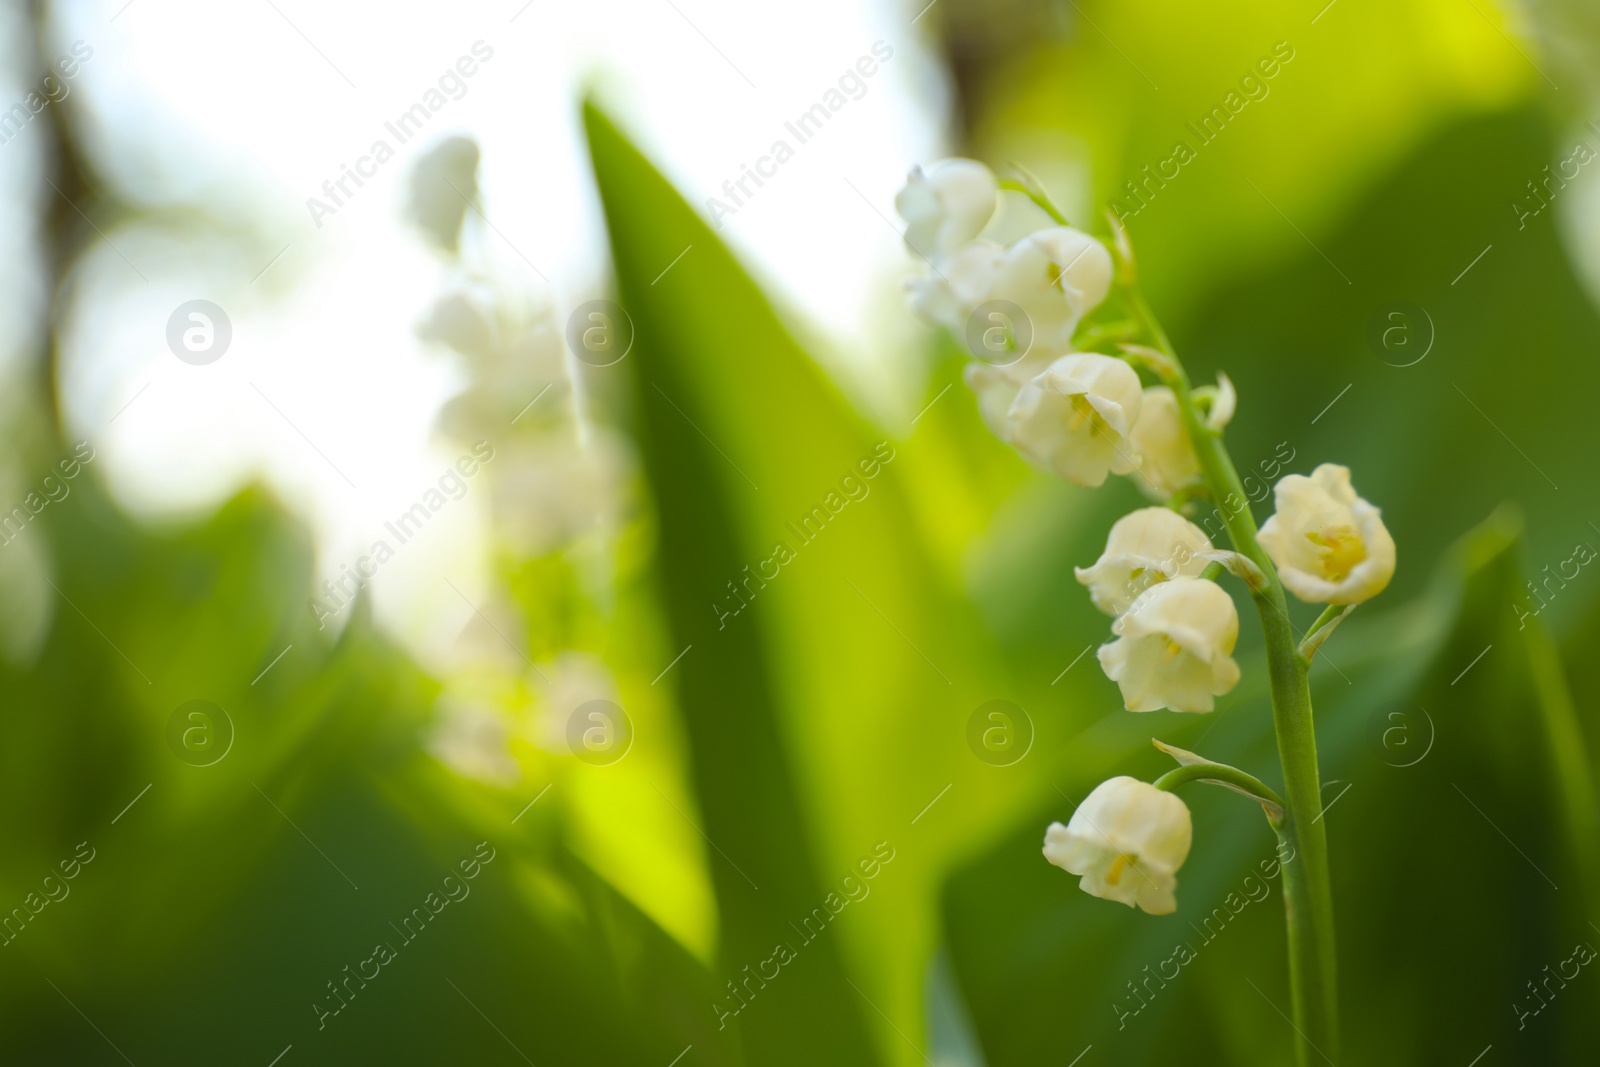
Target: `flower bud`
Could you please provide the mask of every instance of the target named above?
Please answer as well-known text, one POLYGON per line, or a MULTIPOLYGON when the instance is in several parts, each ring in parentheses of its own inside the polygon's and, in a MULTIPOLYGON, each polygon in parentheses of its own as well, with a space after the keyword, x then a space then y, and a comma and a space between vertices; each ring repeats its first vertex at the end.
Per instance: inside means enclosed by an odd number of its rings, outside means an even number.
POLYGON ((1287 475, 1275 485, 1275 514, 1260 528, 1259 541, 1276 566, 1283 584, 1302 601, 1340 605, 1360 603, 1382 591, 1389 583, 1396 565, 1396 547, 1381 518, 1380 510, 1354 494, 1347 467, 1323 463, 1309 476, 1287 475))
POLYGON ((1197 576, 1209 562, 1202 554, 1212 552, 1212 545, 1200 529, 1172 510, 1162 507, 1146 507, 1123 517, 1111 528, 1104 552, 1089 568, 1075 568, 1076 579, 1089 588, 1091 599, 1099 610, 1115 617, 1126 611, 1137 597, 1153 585, 1181 575, 1197 576))
POLYGON ((1127 711, 1140 712, 1168 709, 1184 712, 1212 712, 1215 697, 1230 691, 1240 678, 1240 670, 1231 655, 1237 640, 1239 624, 1236 609, 1230 596, 1212 581, 1182 576, 1152 585, 1113 623, 1112 631, 1119 639, 1100 648, 1097 655, 1107 676, 1119 684, 1127 711))
POLYGON ((1146 782, 1120 775, 1098 785, 1073 813, 1067 825, 1052 823, 1047 830, 1043 852, 1049 862, 1081 878, 1080 887, 1089 894, 1140 908, 1150 914, 1169 914, 1175 911, 1176 872, 1186 860, 1193 839, 1190 812, 1181 799, 1146 782))
POLYGON ((1166 501, 1181 489, 1201 479, 1201 467, 1182 421, 1176 398, 1172 390, 1164 385, 1144 389, 1139 416, 1129 436, 1131 446, 1139 459, 1139 468, 1133 480, 1146 495, 1155 500, 1166 501))

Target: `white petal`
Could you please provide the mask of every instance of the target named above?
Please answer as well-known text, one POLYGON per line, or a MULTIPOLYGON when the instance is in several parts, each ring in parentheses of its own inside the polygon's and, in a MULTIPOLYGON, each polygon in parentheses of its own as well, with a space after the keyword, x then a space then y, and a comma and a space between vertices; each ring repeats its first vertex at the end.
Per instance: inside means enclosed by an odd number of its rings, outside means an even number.
POLYGON ((1214 708, 1214 697, 1229 691, 1239 681, 1239 669, 1231 657, 1238 635, 1238 616, 1231 598, 1213 582, 1182 576, 1149 587, 1112 625, 1118 640, 1100 650, 1099 658, 1108 677, 1119 684, 1127 710, 1139 712, 1167 709, 1188 712, 1208 712, 1214 708))
POLYGON ((1203 531, 1175 512, 1163 507, 1149 507, 1132 512, 1113 525, 1104 551, 1091 567, 1074 569, 1077 580, 1089 587, 1091 598, 1098 609, 1115 617, 1125 611, 1138 595, 1155 583, 1179 575, 1198 575, 1207 563, 1202 554, 1213 550, 1203 531))
POLYGON ((1186 860, 1193 839, 1190 813, 1179 797, 1136 779, 1120 775, 1098 785, 1074 812, 1067 826, 1054 822, 1047 831, 1043 854, 1053 863, 1081 876, 1080 888, 1093 895, 1138 907, 1152 914, 1169 914, 1174 908, 1175 873, 1186 860))
POLYGON ((1312 603, 1353 604, 1371 598, 1387 586, 1395 568, 1395 546, 1378 509, 1355 494, 1347 468, 1333 464, 1322 464, 1310 476, 1288 475, 1275 485, 1276 512, 1261 528, 1259 540, 1277 568, 1284 586, 1301 599, 1312 603))
POLYGON ((946 159, 911 171, 906 185, 895 197, 896 210, 908 221, 904 239, 913 252, 936 263, 976 237, 992 216, 997 204, 998 184, 992 173, 982 164, 968 159, 946 159))

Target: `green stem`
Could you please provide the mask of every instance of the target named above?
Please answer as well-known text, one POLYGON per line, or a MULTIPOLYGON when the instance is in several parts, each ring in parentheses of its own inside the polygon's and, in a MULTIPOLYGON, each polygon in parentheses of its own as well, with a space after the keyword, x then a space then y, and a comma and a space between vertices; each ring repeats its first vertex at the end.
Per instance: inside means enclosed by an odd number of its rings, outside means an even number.
POLYGON ((1283 801, 1272 789, 1253 776, 1237 768, 1221 764, 1200 763, 1181 766, 1165 773, 1152 784, 1159 789, 1172 792, 1179 786, 1192 781, 1213 781, 1239 787, 1256 797, 1270 801, 1282 807, 1283 801))
POLYGON ((1008 178, 999 180, 999 186, 1004 189, 1021 193, 1029 198, 1059 225, 1066 226, 1070 225, 1067 219, 1055 206, 1041 189, 1029 183, 1008 178))
POLYGON ((1348 610, 1348 605, 1329 604, 1306 632, 1308 637, 1314 634, 1319 630, 1343 614, 1348 610))
POLYGON ((1256 564, 1268 580, 1254 595, 1265 636, 1276 738, 1284 777, 1286 818, 1279 834, 1292 850, 1292 858, 1282 864, 1287 921, 1291 992, 1295 1025, 1303 1040, 1296 1051, 1302 1067, 1324 1059, 1337 1062, 1337 976, 1333 909, 1307 662, 1298 655, 1297 642, 1288 614, 1285 594, 1272 562, 1261 547, 1245 490, 1219 435, 1207 427, 1194 401, 1187 376, 1173 348, 1136 288, 1128 294, 1135 316, 1144 323, 1157 348, 1172 361, 1166 380, 1176 396, 1180 413, 1215 502, 1236 550, 1256 564))

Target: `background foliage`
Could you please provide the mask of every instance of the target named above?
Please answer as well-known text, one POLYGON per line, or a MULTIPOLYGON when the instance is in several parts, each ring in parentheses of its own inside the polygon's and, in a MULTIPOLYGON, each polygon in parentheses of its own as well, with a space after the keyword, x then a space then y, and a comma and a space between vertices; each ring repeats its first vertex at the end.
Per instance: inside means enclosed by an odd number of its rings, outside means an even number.
MULTIPOLYGON (((1156 919, 1089 898, 1037 854, 1044 827, 1107 775, 1160 770, 1150 733, 1276 781, 1260 641, 1245 628, 1242 683, 1210 717, 1128 716, 1090 658, 1065 671, 1105 630, 1070 571, 1095 555, 1112 520, 1137 502, 1130 485, 1093 495, 1034 476, 984 432, 948 344, 932 342, 926 409, 913 425, 874 425, 795 341, 796 328, 597 104, 584 113, 611 241, 617 294, 637 328, 636 350, 600 383, 642 458, 648 547, 611 618, 610 656, 630 692, 656 702, 627 761, 603 768, 551 757, 545 780, 504 789, 460 780, 421 747, 438 687, 358 615, 333 643, 309 625, 309 543, 274 500, 250 490, 204 521, 161 531, 136 526, 86 477, 36 522, 59 600, 38 654, 0 668, 0 904, 17 906, 83 840, 96 859, 0 953, 0 1027, 19 1062, 137 1062, 267 1062, 288 1042, 301 1062, 671 1063, 851 1063, 1030 1064, 1093 1057, 1275 1065, 1291 1055, 1281 909, 1276 887, 1209 938, 1199 927, 1271 852, 1270 833, 1226 794, 1193 796, 1197 838, 1174 916, 1156 919), (483 840, 497 855, 461 900, 324 1029, 306 1007, 483 840), (729 589, 883 441, 893 460, 739 612, 725 618, 729 589), (172 707, 198 696, 228 707, 239 733, 231 756, 209 769, 177 763, 162 740, 172 707), (1027 758, 1005 769, 978 762, 964 741, 970 712, 997 697, 1027 708, 1036 734, 1027 758), (883 842, 895 857, 812 943, 794 931, 883 842), (799 951, 723 1030, 714 1004, 780 941, 799 951), (1176 980, 1131 991, 1182 941, 1196 949, 1176 980), (247 682, 287 642, 300 651, 254 686, 247 682), (647 679, 687 646, 659 697, 647 679)), ((1229 446, 1244 466, 1289 446, 1292 471, 1343 461, 1394 531, 1401 561, 1394 587, 1339 629, 1314 675, 1340 936, 1347 1060, 1368 1064, 1500 1062, 1580 1062, 1596 1040, 1600 981, 1585 970, 1520 1027, 1517 1006, 1578 943, 1599 941, 1594 751, 1600 585, 1586 572, 1539 587, 1551 608, 1532 618, 1529 586, 1599 537, 1600 471, 1581 442, 1598 382, 1595 312, 1555 210, 1521 224, 1509 206, 1575 138, 1542 73, 1507 42, 1497 12, 1438 2, 1213 8, 1162 1, 1007 12, 949 0, 942 7, 969 154, 1030 162, 1088 220, 1281 40, 1296 57, 1130 224, 1154 298, 1197 380, 1226 368, 1241 393, 1229 446), (1368 348, 1368 321, 1396 298, 1423 305, 1438 335, 1422 363, 1395 368, 1368 348)), ((67 446, 46 437, 28 449, 38 474, 67 446)), ((517 576, 527 598, 555 597, 537 572, 517 576)))

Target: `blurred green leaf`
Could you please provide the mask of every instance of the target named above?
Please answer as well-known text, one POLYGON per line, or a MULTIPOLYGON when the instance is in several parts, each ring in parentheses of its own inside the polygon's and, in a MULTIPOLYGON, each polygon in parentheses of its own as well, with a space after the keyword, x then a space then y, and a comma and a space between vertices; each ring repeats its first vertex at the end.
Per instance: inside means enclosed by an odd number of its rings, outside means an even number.
POLYGON ((269 1062, 292 1044, 294 1062, 596 1062, 668 1062, 692 1043, 699 1063, 736 1064, 742 1057, 701 1008, 713 994, 711 976, 677 944, 571 855, 556 795, 518 822, 502 796, 453 777, 420 750, 435 686, 374 633, 360 606, 335 645, 318 633, 304 604, 311 567, 306 537, 259 491, 245 492, 205 523, 153 534, 136 530, 85 476, 24 535, 48 538, 61 605, 37 662, 0 669, 6 700, 0 720, 0 793, 6 812, 0 902, 14 920, 0 972, 0 1022, 15 1062, 118 1062, 113 1046, 135 1062, 269 1062), (179 704, 198 697, 219 704, 236 729, 231 749, 213 765, 191 766, 167 747, 167 719, 179 704), (319 1020, 337 1002, 327 986, 370 960, 379 941, 396 953, 366 985, 350 978, 348 1007, 319 1020), (418 906, 436 914, 409 944, 397 926, 418 906), (496 855, 468 882, 456 868, 483 844, 496 855), (63 882, 59 862, 93 853, 63 882))

